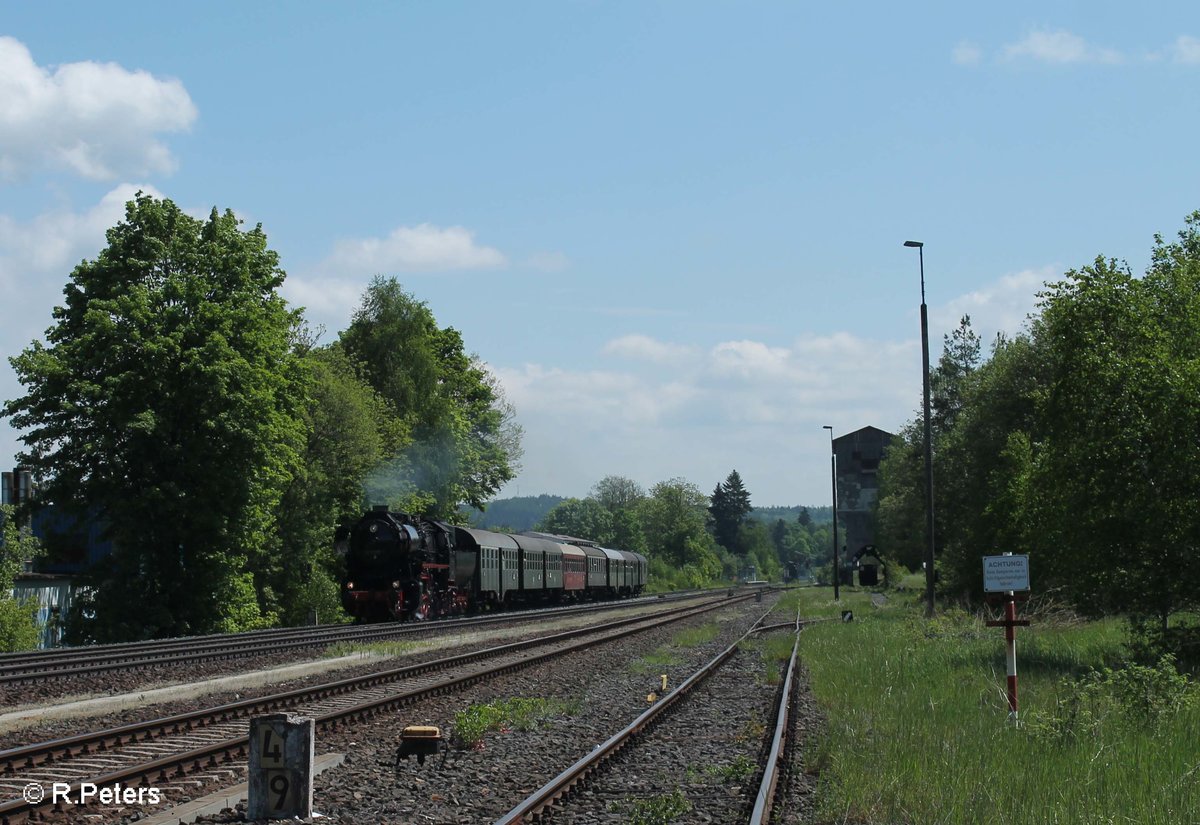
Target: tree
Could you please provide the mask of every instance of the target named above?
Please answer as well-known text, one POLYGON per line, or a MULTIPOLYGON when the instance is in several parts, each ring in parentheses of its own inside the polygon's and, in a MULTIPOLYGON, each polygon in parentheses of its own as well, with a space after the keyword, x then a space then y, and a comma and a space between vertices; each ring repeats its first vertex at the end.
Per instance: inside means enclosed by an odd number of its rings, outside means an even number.
POLYGON ((943 353, 931 375, 931 425, 941 434, 948 432, 963 404, 963 393, 967 379, 980 363, 981 341, 971 327, 970 315, 964 315, 960 320, 959 326, 951 333, 945 336, 943 353))
POLYGON ((602 479, 593 486, 589 495, 614 514, 636 507, 638 503, 645 499, 646 494, 642 487, 633 480, 621 476, 609 475, 602 479))
POLYGON ((683 479, 673 479, 655 484, 638 509, 642 524, 654 557, 660 559, 666 566, 685 572, 684 578, 696 586, 713 583, 721 574, 721 563, 711 536, 706 527, 708 498, 694 485, 683 479))
POLYGON ((332 551, 331 537, 337 525, 356 518, 365 507, 363 482, 370 471, 387 455, 387 447, 397 442, 396 423, 382 399, 359 377, 356 369, 339 345, 305 351, 302 356, 308 391, 302 414, 306 438, 300 463, 278 507, 277 552, 270 555, 271 564, 261 573, 270 608, 278 611, 284 624, 292 625, 304 622, 310 609, 315 609, 322 623, 342 617, 337 581, 340 572, 332 551))
POLYGON ((729 550, 744 556, 746 550, 738 543, 738 532, 745 518, 751 511, 750 496, 737 471, 733 470, 724 482, 717 485, 711 497, 709 509, 717 542, 729 550))
POLYGON ((1200 607, 1200 597, 1192 584, 1200 570, 1200 518, 1193 500, 1200 479, 1200 404, 1200 214, 1194 213, 1173 245, 1157 238, 1150 269, 1143 279, 1134 278, 1125 265, 1101 258, 1052 285, 1044 297, 1042 316, 1034 332, 1048 343, 1048 384, 1037 400, 1043 440, 1031 458, 1031 485, 1040 495, 1029 498, 1029 511, 1052 550, 1042 563, 1065 584, 1078 604, 1090 611, 1120 611, 1136 617, 1153 617, 1165 632, 1172 614, 1200 607))
POLYGON ((489 499, 519 469, 521 431, 499 385, 476 356, 466 354, 461 336, 454 328, 440 329, 427 305, 406 293, 395 279, 378 277, 371 282, 350 324, 338 340, 348 355, 362 366, 367 381, 390 406, 400 437, 390 461, 380 467, 369 484, 371 491, 401 509, 451 521, 459 519, 458 509, 463 503, 481 511, 489 499))
POLYGON ((15 598, 12 593, 15 578, 20 573, 23 562, 42 554, 40 545, 27 526, 18 525, 16 508, 10 505, 0 505, 0 526, 2 533, 0 544, 0 652, 10 652, 31 649, 38 645, 38 631, 35 619, 35 609, 15 598))
POLYGON ((559 504, 545 516, 537 528, 542 531, 592 540, 602 545, 615 546, 612 514, 594 499, 588 498, 582 499, 570 498, 559 504))
POLYGON ((95 573, 95 617, 82 632, 84 638, 118 639, 242 629, 272 622, 255 601, 252 580, 271 545, 275 506, 295 467, 302 431, 298 413, 302 396, 301 374, 289 340, 298 318, 276 291, 285 278, 260 226, 245 232, 231 210, 197 221, 172 203, 140 194, 127 205, 125 220, 108 231, 106 249, 75 267, 46 337, 10 360, 27 393, 4 406, 28 449, 21 460, 41 478, 44 497, 81 515, 86 511, 106 523, 115 548, 109 563, 95 573))

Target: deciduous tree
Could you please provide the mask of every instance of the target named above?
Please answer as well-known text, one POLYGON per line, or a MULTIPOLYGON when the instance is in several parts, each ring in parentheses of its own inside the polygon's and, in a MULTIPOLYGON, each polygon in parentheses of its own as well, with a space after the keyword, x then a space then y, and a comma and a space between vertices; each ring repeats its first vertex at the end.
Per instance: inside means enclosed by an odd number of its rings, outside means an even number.
POLYGON ((298 319, 277 292, 285 277, 261 227, 245 231, 231 210, 200 221, 183 213, 173 202, 140 195, 127 205, 125 220, 108 231, 105 250, 74 268, 44 344, 35 342, 11 362, 27 394, 4 405, 28 449, 21 460, 37 472, 48 500, 102 518, 115 545, 114 555, 96 574, 95 618, 83 629, 83 637, 117 639, 241 629, 271 622, 256 601, 252 580, 271 544, 275 507, 295 468, 302 432, 300 417, 302 377, 289 340, 298 319))

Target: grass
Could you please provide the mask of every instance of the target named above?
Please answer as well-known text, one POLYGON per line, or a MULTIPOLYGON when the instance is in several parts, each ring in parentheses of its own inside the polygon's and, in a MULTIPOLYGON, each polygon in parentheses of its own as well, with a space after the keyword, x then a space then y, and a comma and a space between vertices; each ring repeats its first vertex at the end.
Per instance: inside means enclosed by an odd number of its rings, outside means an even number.
POLYGON ((710 622, 696 628, 685 629, 676 634, 669 645, 662 647, 632 662, 629 666, 630 671, 636 674, 660 673, 665 669, 679 665, 682 661, 677 652, 681 648, 695 647, 716 639, 720 631, 718 625, 710 622))
POLYGON ((677 789, 672 793, 631 802, 614 803, 609 807, 612 812, 625 814, 629 825, 668 825, 692 810, 692 806, 681 790, 677 789))
POLYGON ((513 697, 488 703, 472 705, 465 710, 456 713, 452 728, 452 737, 461 747, 477 747, 488 732, 504 729, 529 730, 537 728, 553 717, 572 716, 579 712, 580 700, 567 701, 554 699, 513 697))
POLYGON ((405 655, 427 646, 417 642, 373 642, 369 643, 339 642, 327 647, 322 655, 326 658, 339 658, 354 655, 395 657, 405 655))
MULTIPOLYGON (((1196 687, 1167 668, 1134 668, 1123 661, 1124 626, 1115 620, 1089 623, 1037 619, 1031 628, 1018 630, 1018 666, 1022 725, 1014 727, 1007 719, 1003 631, 959 611, 926 621, 916 600, 894 599, 879 609, 853 603, 858 594, 843 592, 843 602, 855 609, 855 621, 812 624, 801 636, 801 653, 808 668, 814 694, 828 716, 827 734, 807 759, 819 772, 818 823, 1007 823, 1021 825, 1052 823, 1200 823, 1200 707, 1196 687)), ((800 591, 805 616, 830 609, 824 595, 800 591)))

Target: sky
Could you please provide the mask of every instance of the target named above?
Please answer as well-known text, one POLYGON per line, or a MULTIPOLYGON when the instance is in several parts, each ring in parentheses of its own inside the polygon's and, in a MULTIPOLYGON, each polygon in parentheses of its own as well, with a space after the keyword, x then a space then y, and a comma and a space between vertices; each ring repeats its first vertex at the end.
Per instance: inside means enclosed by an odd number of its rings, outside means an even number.
MULTIPOLYGON (((960 3, 640 2, 236 3, 5 4, 0 21, 0 400, 24 394, 7 360, 43 335, 75 264, 95 257, 134 192, 167 197, 195 215, 228 208, 263 229, 289 275, 281 292, 334 341, 375 274, 394 276, 497 375, 525 433, 522 470, 499 495, 582 495, 607 474, 627 476, 646 486, 680 476, 708 492, 736 468, 757 505, 828 504, 830 438, 870 425, 895 432, 921 408, 920 265, 905 240, 922 241, 932 360, 964 313, 985 341, 1020 332, 1043 284, 1104 254, 1144 271, 1156 233, 1171 237, 1200 205, 1195 140, 1200 131, 1200 12, 1194 3, 960 3)), ((0 464, 10 467, 20 433, 0 419, 0 464)))

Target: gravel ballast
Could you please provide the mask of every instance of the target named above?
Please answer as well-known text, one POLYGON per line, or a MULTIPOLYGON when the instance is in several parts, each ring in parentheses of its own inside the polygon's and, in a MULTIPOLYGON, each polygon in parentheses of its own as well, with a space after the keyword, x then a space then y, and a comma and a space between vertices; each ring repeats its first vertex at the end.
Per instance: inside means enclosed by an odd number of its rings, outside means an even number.
MULTIPOLYGON (((318 732, 317 753, 344 753, 345 763, 316 777, 314 822, 379 823, 491 823, 532 792, 648 708, 647 695, 665 672, 671 689, 736 640, 767 610, 768 604, 731 605, 713 613, 607 644, 472 687, 459 694, 423 701, 364 723, 318 732), (395 762, 401 730, 408 725, 437 725, 449 738, 456 713, 471 706, 516 698, 549 700, 553 713, 535 728, 490 730, 477 748, 450 746, 421 766, 415 758, 395 762), (677 643, 689 628, 706 641, 677 643)), ((744 821, 756 789, 779 686, 769 683, 757 646, 747 645, 696 691, 696 695, 646 734, 580 796, 581 802, 556 815, 553 822, 590 823, 628 823, 638 806, 682 799, 688 809, 670 822, 708 823, 744 821)), ((784 822, 805 822, 813 782, 797 764, 788 776, 784 822)), ((814 703, 805 700, 802 679, 799 700, 794 703, 793 728, 801 737, 818 729, 819 715, 814 703)), ((194 784, 170 789, 168 796, 174 803, 214 790, 194 784)), ((241 807, 200 821, 215 823, 244 821, 241 807)), ((134 821, 145 814, 125 809, 114 821, 134 821)), ((67 819, 95 822, 80 812, 67 819)))

